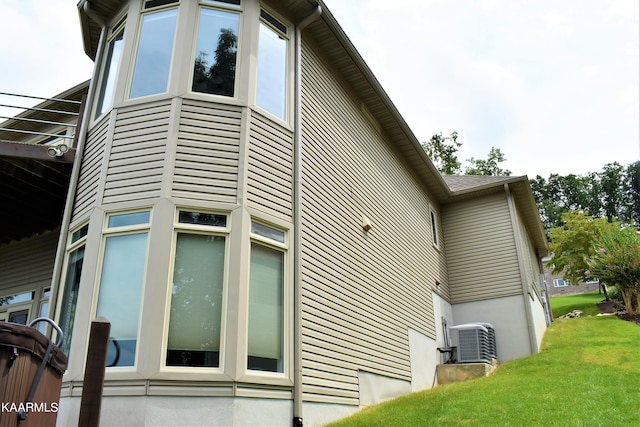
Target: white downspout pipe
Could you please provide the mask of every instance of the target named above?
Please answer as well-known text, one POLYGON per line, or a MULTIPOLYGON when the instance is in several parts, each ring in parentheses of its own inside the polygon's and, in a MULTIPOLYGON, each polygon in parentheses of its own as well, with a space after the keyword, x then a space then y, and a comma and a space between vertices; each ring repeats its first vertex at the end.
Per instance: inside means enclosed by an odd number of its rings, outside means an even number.
POLYGON ((77 137, 76 155, 72 168, 60 231, 52 275, 51 288, 51 300, 49 306, 48 316, 52 318, 55 313, 58 297, 57 293, 62 279, 62 271, 66 254, 66 249, 69 229, 75 197, 75 191, 79 180, 80 168, 83 155, 92 104, 95 94, 98 75, 103 54, 103 48, 106 41, 107 31, 107 26, 105 22, 94 10, 90 8, 89 2, 85 1, 83 8, 84 12, 101 27, 101 31, 96 58, 94 62, 94 68, 89 85, 87 96, 82 114, 82 121, 79 128, 76 129, 77 137))
POLYGON ((301 276, 302 240, 301 234, 302 210, 302 109, 301 97, 302 83, 301 33, 304 28, 321 15, 322 7, 317 3, 315 11, 296 25, 295 30, 295 54, 294 123, 294 228, 295 232, 294 245, 294 366, 293 411, 293 427, 303 427, 302 406, 303 401, 302 384, 302 313, 301 292, 302 283, 301 276))

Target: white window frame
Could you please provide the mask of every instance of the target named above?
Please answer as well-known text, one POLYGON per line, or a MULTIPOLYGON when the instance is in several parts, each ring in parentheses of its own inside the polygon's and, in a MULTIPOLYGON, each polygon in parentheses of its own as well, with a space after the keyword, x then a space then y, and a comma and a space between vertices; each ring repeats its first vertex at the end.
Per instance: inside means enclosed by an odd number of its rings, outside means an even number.
POLYGON ((437 212, 431 207, 429 208, 430 216, 429 221, 431 226, 432 238, 432 244, 436 249, 440 249, 440 245, 441 237, 439 231, 439 220, 437 212))
MULTIPOLYGON (((291 264, 289 246, 289 231, 284 228, 269 222, 254 217, 251 219, 250 238, 250 243, 255 243, 276 250, 283 252, 283 349, 282 372, 277 372, 258 370, 252 370, 248 369, 248 343, 249 335, 248 331, 249 323, 249 317, 250 273, 248 276, 246 302, 247 323, 246 338, 245 354, 243 356, 245 370, 245 374, 249 377, 266 377, 289 378, 291 374, 291 367, 290 367, 292 344, 292 337, 289 331, 292 330, 292 307, 293 303, 292 296, 292 280, 290 272, 290 268, 291 264), (261 225, 283 233, 283 243, 255 233, 252 230, 253 223, 261 225)), ((251 254, 249 254, 249 267, 250 263, 251 254)))
POLYGON ((227 212, 187 207, 178 207, 175 212, 173 224, 173 231, 169 274, 167 286, 161 354, 161 372, 202 372, 207 373, 224 372, 226 348, 225 346, 227 329, 228 287, 230 248, 231 215, 227 212), (168 344, 172 289, 178 233, 188 233, 202 235, 221 236, 225 237, 223 284, 222 306, 221 311, 219 362, 218 367, 168 366, 166 363, 168 344), (179 221, 180 212, 194 212, 218 215, 225 215, 227 224, 223 227, 198 224, 187 224, 179 221))
POLYGON ((152 207, 131 210, 106 212, 104 216, 99 258, 96 274, 94 297, 92 303, 92 318, 96 318, 97 314, 104 263, 105 254, 107 239, 111 237, 145 233, 147 234, 147 243, 145 251, 145 258, 140 290, 140 302, 136 335, 136 342, 134 362, 131 366, 121 366, 105 367, 108 370, 127 372, 132 372, 136 371, 139 365, 140 344, 142 337, 140 333, 142 324, 141 320, 145 302, 144 298, 148 265, 149 253, 149 240, 153 214, 152 207), (117 226, 108 227, 110 218, 122 215, 139 213, 148 212, 149 216, 148 222, 131 225, 117 226))
POLYGON ((292 36, 293 26, 281 16, 261 3, 258 10, 258 20, 256 26, 256 31, 258 34, 256 41, 256 63, 253 71, 255 74, 255 85, 253 99, 253 105, 262 112, 279 121, 290 122, 292 116, 291 111, 293 88, 294 73, 292 36), (259 64, 258 62, 260 45, 259 41, 260 25, 264 25, 270 29, 286 42, 285 77, 284 87, 285 91, 284 95, 284 117, 280 117, 274 113, 259 105, 257 100, 258 94, 258 74, 259 64), (286 34, 266 19, 261 16, 263 11, 268 15, 286 28, 286 34))
POLYGON ((104 114, 108 113, 114 106, 120 72, 124 56, 126 31, 128 15, 126 11, 118 16, 110 27, 109 37, 106 41, 104 49, 105 55, 110 51, 113 42, 118 34, 122 31, 122 45, 117 65, 113 70, 111 68, 113 57, 110 58, 109 63, 106 62, 108 58, 103 58, 99 76, 96 94, 96 99, 92 109, 92 120, 96 120, 104 114), (110 95, 110 106, 104 109, 104 97, 102 91, 106 89, 105 75, 107 71, 107 67, 109 68, 107 78, 112 77, 114 82, 110 95), (103 101, 100 102, 101 97, 103 101))
POLYGON ((553 279, 553 284, 555 288, 559 288, 566 287, 569 285, 568 282, 563 279, 553 279))

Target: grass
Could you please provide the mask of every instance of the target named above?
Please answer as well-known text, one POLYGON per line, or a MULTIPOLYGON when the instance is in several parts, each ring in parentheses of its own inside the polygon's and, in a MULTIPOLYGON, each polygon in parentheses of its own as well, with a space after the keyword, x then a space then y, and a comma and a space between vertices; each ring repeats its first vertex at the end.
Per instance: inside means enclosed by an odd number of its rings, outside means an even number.
POLYGON ((596 292, 592 292, 590 293, 577 294, 571 295, 550 297, 550 301, 554 318, 555 318, 568 313, 574 310, 579 310, 583 311, 583 316, 596 315, 599 313, 596 303, 601 301, 605 298, 603 294, 596 292))
MULTIPOLYGON (((577 426, 640 426, 640 412, 637 408, 640 397, 640 326, 612 317, 593 317, 557 320, 548 328, 539 354, 504 363, 489 377, 462 383, 439 386, 433 389, 411 394, 363 410, 354 415, 329 425, 333 427, 378 426, 577 426)), ((558 301, 563 310, 583 309, 586 300, 595 296, 581 296, 552 298, 552 306, 558 301)))

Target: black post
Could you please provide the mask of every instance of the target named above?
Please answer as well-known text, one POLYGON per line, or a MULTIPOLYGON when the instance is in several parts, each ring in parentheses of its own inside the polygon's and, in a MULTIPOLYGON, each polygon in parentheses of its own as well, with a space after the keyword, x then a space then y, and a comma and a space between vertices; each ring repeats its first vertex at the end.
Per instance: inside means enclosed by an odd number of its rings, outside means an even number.
POLYGON ((106 318, 100 317, 91 323, 91 326, 88 349, 82 392, 78 427, 99 427, 100 413, 104 380, 109 335, 110 333, 110 323, 106 318))

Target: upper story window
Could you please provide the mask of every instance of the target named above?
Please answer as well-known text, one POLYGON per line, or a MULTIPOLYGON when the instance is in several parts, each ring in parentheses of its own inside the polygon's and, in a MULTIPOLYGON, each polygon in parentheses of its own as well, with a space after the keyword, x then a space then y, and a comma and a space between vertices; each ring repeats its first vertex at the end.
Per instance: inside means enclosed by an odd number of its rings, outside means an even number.
POLYGON ((432 210, 430 210, 430 215, 432 230, 433 245, 436 247, 439 247, 439 242, 438 225, 436 213, 432 210))
POLYGON ((194 58, 192 87, 192 91, 232 97, 235 95, 239 27, 240 23, 240 12, 232 9, 237 9, 239 5, 239 0, 231 0, 227 1, 203 1, 200 8, 197 39, 194 58))
POLYGON ((261 10, 258 52, 257 85, 256 90, 256 104, 284 121, 286 116, 288 44, 288 31, 287 26, 265 11, 261 10))
POLYGON ((101 115, 112 107, 117 73, 119 66, 122 53, 126 16, 123 16, 112 29, 108 44, 100 87, 98 94, 98 99, 95 114, 96 118, 101 115))
POLYGON ((145 11, 142 15, 141 25, 135 57, 133 71, 129 93, 129 98, 134 98, 166 92, 170 73, 178 11, 177 7, 160 9, 155 8, 162 5, 176 3, 176 0, 172 1, 153 0, 145 3, 145 11))
POLYGON ((554 287, 564 287, 568 286, 568 284, 565 280, 561 279, 553 279, 553 283, 554 287))

